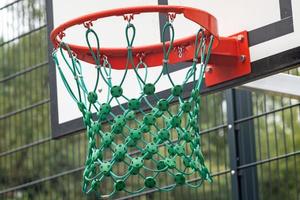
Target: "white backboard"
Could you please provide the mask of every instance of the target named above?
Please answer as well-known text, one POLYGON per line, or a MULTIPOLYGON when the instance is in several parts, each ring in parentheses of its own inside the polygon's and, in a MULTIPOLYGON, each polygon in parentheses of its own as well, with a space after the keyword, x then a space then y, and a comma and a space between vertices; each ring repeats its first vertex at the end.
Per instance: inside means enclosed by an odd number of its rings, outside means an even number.
MULTIPOLYGON (((276 67, 283 64, 287 66, 294 64, 295 62, 291 55, 299 50, 300 42, 300 0, 225 0, 155 0, 109 0, 105 1, 93 0, 50 0, 47 5, 48 11, 48 18, 49 28, 56 27, 62 23, 79 16, 103 10, 115 8, 148 5, 158 5, 166 2, 170 5, 182 5, 201 9, 210 13, 216 17, 218 21, 219 33, 222 36, 228 36, 244 30, 249 31, 249 41, 251 60, 255 69, 264 69, 264 63, 270 63, 274 64, 274 73, 276 67), (275 55, 282 56, 288 55, 290 57, 281 62, 276 60, 275 55)), ((55 71, 51 74, 56 77, 51 79, 52 123, 54 135, 58 136, 75 131, 83 127, 78 125, 81 115, 76 105, 69 96, 54 66, 50 67, 55 71)), ((97 21, 93 27, 97 32, 100 37, 101 47, 126 47, 125 30, 126 23, 122 17, 112 17, 97 21)), ((137 30, 137 34, 134 46, 159 43, 161 31, 160 17, 157 13, 149 14, 137 15, 133 22, 137 30)), ((179 38, 197 33, 198 26, 179 15, 174 22, 175 32, 175 38, 179 38)), ((77 26, 66 32, 66 42, 77 43, 75 44, 86 45, 85 38, 85 30, 81 26, 77 26)), ((84 63, 84 76, 88 78, 88 86, 92 87, 95 80, 95 69, 91 64, 84 63)), ((127 79, 123 89, 130 96, 134 97, 139 91, 135 90, 133 86, 137 86, 137 82, 133 79, 127 79)), ((161 80, 157 92, 163 91, 171 87, 166 78, 161 80)), ((182 75, 187 68, 172 72, 172 76, 175 80, 179 81, 183 79, 182 75)), ((149 73, 149 81, 157 76, 160 70, 159 68, 152 68, 149 73)), ((117 81, 123 76, 122 71, 113 71, 112 77, 117 81)), ((103 90, 103 94, 106 94, 106 88, 98 88, 103 90)), ((272 74, 272 69, 267 72, 272 74)))

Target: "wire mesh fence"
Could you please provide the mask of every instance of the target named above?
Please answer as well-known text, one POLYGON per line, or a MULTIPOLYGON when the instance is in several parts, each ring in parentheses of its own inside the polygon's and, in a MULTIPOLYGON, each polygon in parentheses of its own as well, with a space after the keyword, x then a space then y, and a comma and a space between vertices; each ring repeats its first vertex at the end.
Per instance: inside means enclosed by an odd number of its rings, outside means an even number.
MULTIPOLYGON (((86 136, 84 132, 74 134, 55 140, 51 140, 50 117, 50 101, 48 77, 47 35, 46 6, 45 0, 19 0, 15 1, 1 1, 0 6, 0 152, 0 199, 96 199, 94 195, 86 196, 81 193, 81 181, 87 146, 86 136)), ((138 195, 126 196, 122 193, 115 198, 125 199, 231 199, 237 195, 241 199, 300 199, 300 103, 297 99, 256 91, 229 90, 201 97, 203 101, 201 109, 200 125, 202 137, 202 145, 207 164, 213 175, 213 184, 205 183, 198 190, 185 187, 177 187, 173 192, 159 192, 155 190, 146 191, 138 195), (228 93, 234 96, 231 102, 228 97, 228 93), (233 146, 236 154, 231 154, 233 146)), ((296 67, 288 73, 299 75, 300 69, 296 67)), ((190 182, 197 181, 196 175, 190 182)))

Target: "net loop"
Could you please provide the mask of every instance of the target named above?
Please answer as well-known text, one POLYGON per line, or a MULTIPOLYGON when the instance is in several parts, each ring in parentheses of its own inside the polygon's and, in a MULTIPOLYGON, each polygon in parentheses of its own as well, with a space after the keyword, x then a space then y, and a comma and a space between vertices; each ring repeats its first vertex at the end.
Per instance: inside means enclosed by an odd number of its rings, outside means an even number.
POLYGON ((174 87, 175 85, 170 75, 168 67, 168 62, 164 62, 170 59, 169 58, 170 54, 173 49, 173 46, 175 35, 174 27, 173 27, 172 23, 168 22, 164 25, 162 33, 163 51, 164 58, 163 59, 163 67, 167 75, 169 80, 174 87), (166 36, 167 30, 170 30, 170 35, 171 35, 169 44, 167 47, 166 42, 166 36))
POLYGON ((136 33, 136 29, 134 25, 131 23, 129 23, 126 27, 126 34, 127 46, 131 48, 133 44, 135 37, 136 33), (130 36, 130 31, 132 31, 132 32, 130 36))

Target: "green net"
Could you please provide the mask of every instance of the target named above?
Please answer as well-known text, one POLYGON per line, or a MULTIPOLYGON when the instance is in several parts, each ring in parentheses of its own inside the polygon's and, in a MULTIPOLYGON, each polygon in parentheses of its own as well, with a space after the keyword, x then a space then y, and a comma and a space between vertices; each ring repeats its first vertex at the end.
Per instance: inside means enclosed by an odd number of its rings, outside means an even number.
POLYGON ((201 100, 199 91, 201 87, 206 67, 208 63, 214 36, 208 36, 202 28, 196 33, 195 42, 194 58, 185 76, 184 80, 180 83, 175 83, 169 72, 170 65, 168 63, 170 52, 174 50, 174 28, 172 22, 166 22, 162 31, 163 57, 161 71, 155 81, 148 82, 148 71, 147 64, 141 59, 138 65, 134 65, 132 49, 135 37, 136 29, 132 23, 128 22, 125 30, 127 42, 127 62, 122 80, 115 80, 112 76, 112 68, 106 56, 101 54, 99 37, 92 27, 87 27, 86 34, 86 41, 96 65, 96 82, 92 88, 88 90, 81 63, 66 43, 62 42, 58 48, 53 52, 53 57, 62 81, 71 97, 77 104, 82 114, 84 124, 87 130, 88 147, 83 178, 83 192, 87 193, 96 192, 101 196, 109 197, 121 191, 133 194, 139 193, 150 188, 162 191, 168 191, 179 185, 184 185, 192 187, 200 187, 204 180, 212 181, 209 171, 205 165, 201 147, 199 124, 199 112, 201 100), (123 90, 124 82, 128 74, 128 72, 133 70, 134 74, 138 84, 131 86, 132 90, 139 90, 139 95, 133 98, 126 96, 123 90), (162 76, 167 76, 171 86, 166 98, 161 98, 156 92, 156 88, 162 76), (104 82, 108 90, 105 98, 99 98, 99 79, 104 82), (73 87, 65 74, 67 68, 72 75, 73 87), (169 31, 171 37, 168 45, 164 38, 169 31), (115 100, 120 110, 115 112, 112 105, 115 100), (62 57, 66 68, 62 68, 62 63, 59 63, 58 55, 62 57), (97 51, 93 50, 91 43, 91 36, 95 44, 97 51), (178 102, 176 107, 172 106, 171 102, 178 102), (198 181, 189 181, 196 176, 198 181), (120 99, 124 99, 126 103, 120 103, 120 99), (192 87, 187 87, 188 83, 192 83, 192 87), (143 68, 143 74, 139 73, 143 68))

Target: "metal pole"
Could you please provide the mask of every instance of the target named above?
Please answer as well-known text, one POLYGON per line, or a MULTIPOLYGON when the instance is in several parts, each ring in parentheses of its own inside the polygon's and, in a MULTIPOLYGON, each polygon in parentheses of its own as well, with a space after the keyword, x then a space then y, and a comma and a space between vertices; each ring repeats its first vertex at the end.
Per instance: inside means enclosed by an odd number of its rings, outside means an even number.
POLYGON ((235 90, 233 89, 229 89, 225 91, 225 92, 227 104, 227 111, 228 131, 228 136, 229 154, 230 158, 231 178, 232 198, 234 200, 239 200, 241 199, 238 176, 237 170, 238 162, 238 152, 237 148, 236 131, 235 122, 234 124, 235 118, 235 90))
MULTIPOLYGON (((238 154, 239 158, 238 167, 245 164, 256 162, 256 155, 255 132, 254 124, 253 120, 242 122, 237 122, 237 120, 254 115, 253 114, 252 96, 250 91, 240 90, 235 90, 235 118, 236 116, 235 122, 236 133, 238 154)), ((246 200, 258 200, 258 185, 256 165, 252 167, 247 169, 239 169, 238 174, 239 184, 241 199, 246 200)))
POLYGON ((238 90, 230 89, 225 92, 226 96, 227 106, 228 134, 228 141, 230 157, 231 176, 232 192, 232 196, 234 200, 251 200, 258 200, 258 192, 257 183, 258 185, 256 167, 248 168, 250 169, 239 170, 239 166, 249 163, 255 162, 256 160, 255 142, 254 125, 252 120, 241 122, 240 123, 239 119, 245 118, 253 115, 252 110, 253 107, 252 104, 251 92, 247 91, 238 90))

